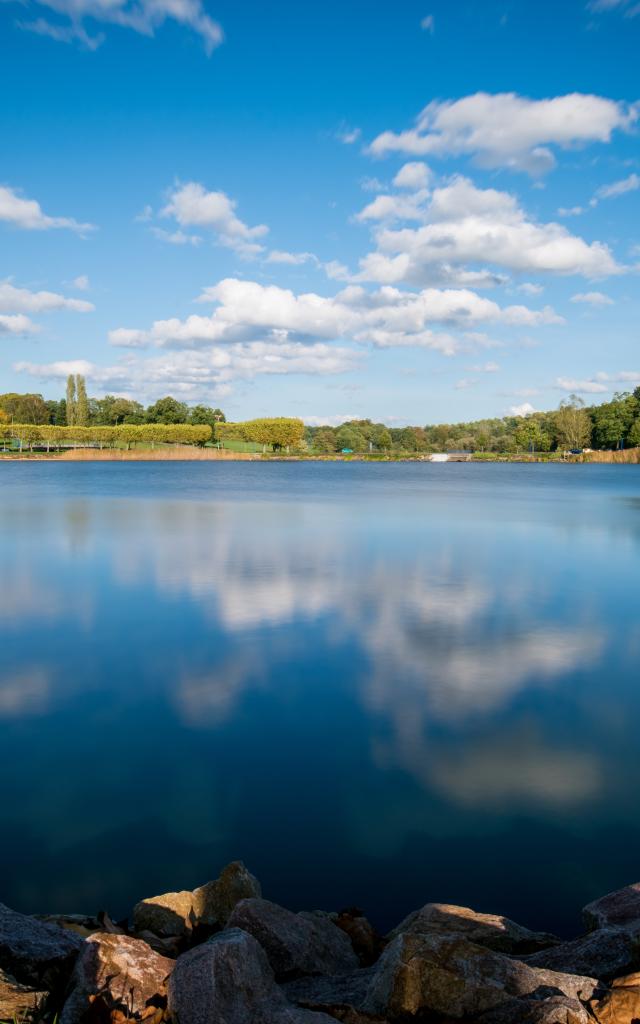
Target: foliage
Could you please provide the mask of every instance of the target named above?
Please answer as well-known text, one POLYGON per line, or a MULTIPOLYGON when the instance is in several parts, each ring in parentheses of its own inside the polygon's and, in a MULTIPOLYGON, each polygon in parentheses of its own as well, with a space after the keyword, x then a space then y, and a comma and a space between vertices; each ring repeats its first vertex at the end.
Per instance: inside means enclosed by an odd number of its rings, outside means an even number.
POLYGON ((281 417, 258 419, 236 423, 220 423, 215 426, 215 438, 222 441, 228 439, 249 441, 271 447, 277 451, 283 448, 300 448, 304 445, 305 433, 305 428, 301 419, 281 417))
POLYGON ((16 439, 21 447, 46 446, 47 448, 73 445, 99 447, 112 447, 125 444, 128 449, 133 444, 141 444, 152 447, 156 444, 182 444, 203 446, 212 439, 211 427, 207 425, 177 424, 150 424, 134 425, 124 424, 110 427, 97 425, 91 426, 58 426, 49 424, 38 426, 31 424, 11 424, 0 427, 0 438, 16 439))

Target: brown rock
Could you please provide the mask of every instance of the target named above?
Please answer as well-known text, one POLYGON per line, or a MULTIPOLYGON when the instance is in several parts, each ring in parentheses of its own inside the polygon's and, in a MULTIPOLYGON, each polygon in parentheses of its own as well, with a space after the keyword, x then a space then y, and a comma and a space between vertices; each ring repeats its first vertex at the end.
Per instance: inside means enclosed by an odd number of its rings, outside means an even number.
POLYGON ((231 912, 238 901, 244 898, 261 895, 260 885, 256 878, 250 874, 242 862, 236 861, 226 866, 217 879, 191 891, 172 892, 144 899, 134 906, 133 923, 136 932, 150 931, 161 937, 190 937, 194 928, 219 929, 224 927, 231 912))
POLYGON ((608 894, 590 903, 582 909, 586 927, 590 930, 607 927, 616 927, 626 931, 635 938, 640 938, 640 882, 608 894))
POLYGON ((249 933, 237 928, 224 931, 179 957, 169 981, 169 1011, 173 1018, 181 1024, 335 1024, 335 1020, 322 1014, 293 1007, 276 983, 264 950, 249 933))
POLYGON ((386 942, 357 907, 339 911, 333 918, 335 924, 349 936, 354 950, 362 966, 368 966, 375 962, 381 953, 386 942))
POLYGON ((272 969, 279 980, 307 974, 337 974, 358 968, 358 961, 347 934, 335 925, 328 915, 318 914, 296 914, 269 901, 261 899, 246 899, 237 904, 228 921, 229 928, 240 928, 253 935, 265 951, 272 969))
POLYGON ((502 916, 479 913, 469 908, 437 903, 429 903, 403 920, 388 936, 392 939, 401 934, 457 934, 469 941, 499 952, 519 955, 532 953, 560 942, 559 938, 547 933, 534 932, 502 916))
POLYGON ((20 1020, 28 1014, 39 1009, 48 997, 48 992, 37 990, 29 986, 23 985, 10 975, 0 969, 0 1020, 20 1020))
POLYGON ((511 1000, 477 1018, 478 1024, 593 1024, 593 1019, 582 1004, 576 1000, 569 999, 563 996, 555 996, 542 1000, 511 1000))
POLYGON ((611 989, 598 999, 594 999, 588 1004, 591 1012, 599 1024, 636 1024, 640 1019, 640 973, 634 973, 615 980, 612 984, 611 989))
POLYGON ((639 963, 635 944, 629 934, 619 929, 602 928, 574 940, 523 958, 529 966, 539 967, 570 974, 588 975, 603 980, 607 980, 630 972, 639 963))
POLYGON ((146 1021, 150 1024, 157 1024, 166 1017, 167 991, 167 980, 176 962, 156 954, 145 942, 126 936, 96 933, 86 939, 72 976, 72 989, 61 1014, 60 1024, 84 1024, 88 1020, 108 1024, 120 1024, 124 1021, 146 1021))
POLYGON ((372 984, 360 1009, 395 1019, 427 1012, 456 1018, 478 1015, 514 998, 562 995, 581 1001, 591 998, 599 989, 596 979, 531 968, 523 963, 451 935, 417 935, 405 934, 397 936, 385 951, 376 966, 372 984))
POLYGON ((55 988, 66 982, 83 942, 80 936, 52 924, 48 924, 26 915, 14 911, 0 903, 0 968, 7 972, 23 983, 41 988, 55 988))

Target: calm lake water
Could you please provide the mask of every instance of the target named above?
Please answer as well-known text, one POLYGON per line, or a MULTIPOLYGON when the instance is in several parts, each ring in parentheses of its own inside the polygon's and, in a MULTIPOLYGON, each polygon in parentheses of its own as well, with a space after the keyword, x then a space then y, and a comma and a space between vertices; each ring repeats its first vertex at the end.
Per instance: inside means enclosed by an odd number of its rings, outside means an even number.
POLYGON ((563 932, 576 928, 580 906, 597 895, 640 878, 640 468, 623 466, 359 464, 43 464, 0 464, 0 899, 24 911, 92 912, 101 907, 123 916, 138 898, 205 882, 229 859, 242 858, 261 879, 265 895, 294 909, 359 904, 384 929, 427 900, 462 903, 563 932))

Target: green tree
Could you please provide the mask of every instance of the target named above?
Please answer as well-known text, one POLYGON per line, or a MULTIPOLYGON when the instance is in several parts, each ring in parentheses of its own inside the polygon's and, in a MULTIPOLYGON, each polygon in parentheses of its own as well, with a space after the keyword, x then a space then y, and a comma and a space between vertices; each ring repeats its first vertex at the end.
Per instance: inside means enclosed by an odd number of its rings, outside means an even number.
POLYGON ((77 422, 77 409, 76 386, 76 380, 74 375, 70 374, 67 379, 66 392, 66 422, 68 426, 75 426, 77 422))
POLYGON ((627 436, 627 442, 630 447, 636 447, 640 446, 640 416, 633 421, 627 436))
POLYGON ((220 422, 225 422, 225 417, 223 412, 219 409, 199 404, 191 408, 188 414, 188 423, 195 425, 208 425, 215 429, 216 424, 220 422))
POLYGON ((148 423, 173 424, 177 424, 186 423, 188 419, 188 410, 186 405, 180 402, 171 396, 166 396, 155 403, 146 410, 146 418, 148 423))
POLYGON ((392 438, 390 432, 384 424, 376 424, 371 434, 370 439, 375 449, 379 451, 388 451, 392 445, 392 438))
POLYGON ((561 402, 558 410, 555 415, 555 424, 558 447, 562 449, 576 449, 586 447, 591 441, 591 420, 584 407, 584 400, 573 394, 561 402))
POLYGON ((0 396, 0 407, 8 417, 9 421, 20 424, 44 424, 49 422, 49 409, 42 396, 38 394, 31 394, 7 393, 0 396))
POLYGON ((347 449, 356 452, 363 452, 367 450, 368 446, 368 442, 364 434, 360 428, 349 424, 343 424, 336 432, 335 438, 338 452, 347 449))
POLYGON ((336 453, 336 433, 331 427, 322 427, 314 432, 312 442, 312 446, 315 451, 327 454, 336 453))
POLYGON ((86 389, 86 384, 84 376, 78 374, 76 377, 76 406, 75 423, 79 426, 87 426, 89 422, 89 404, 86 389))

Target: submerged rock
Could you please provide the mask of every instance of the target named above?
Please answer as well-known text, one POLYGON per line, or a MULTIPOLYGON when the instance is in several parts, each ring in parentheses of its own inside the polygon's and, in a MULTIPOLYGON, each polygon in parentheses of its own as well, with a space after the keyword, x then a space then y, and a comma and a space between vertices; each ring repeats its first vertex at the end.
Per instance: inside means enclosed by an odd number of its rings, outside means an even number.
POLYGON ((603 928, 571 941, 523 958, 529 966, 539 967, 570 974, 588 975, 604 981, 630 972, 638 964, 638 954, 636 945, 629 934, 619 929, 603 928))
POLYGON ((608 927, 615 927, 626 931, 635 938, 640 938, 640 881, 608 894, 590 903, 583 908, 583 916, 586 926, 590 930, 608 927))
POLYGON ((0 969, 0 1020, 21 1020, 26 1016, 38 1010, 46 1000, 49 993, 20 983, 13 977, 0 969))
POLYGON ((169 981, 169 1013, 180 1024, 335 1024, 335 1020, 323 1014, 304 1010, 292 1005, 277 985, 266 955, 259 943, 249 933, 233 927, 218 934, 206 942, 179 957, 169 981))
POLYGON ((170 892, 158 896, 146 898, 136 904, 132 913, 135 932, 149 931, 161 937, 190 936, 195 928, 204 927, 212 930, 223 928, 236 903, 243 898, 261 896, 260 883, 246 868, 242 862, 236 861, 226 866, 217 879, 191 891, 170 892))
POLYGON ((95 933, 87 938, 76 964, 71 981, 72 990, 64 1006, 59 1024, 82 1024, 91 1010, 91 1018, 103 1024, 110 1022, 117 1024, 124 1020, 141 1021, 157 1024, 166 1017, 167 995, 167 980, 176 962, 156 954, 144 941, 126 936, 102 933, 95 933))
POLYGON ((429 903, 407 917, 388 935, 392 939, 401 934, 457 934, 472 942, 498 952, 521 955, 534 952, 559 943, 560 939, 550 934, 532 931, 503 916, 480 913, 466 907, 437 903, 429 903))
POLYGON ((14 911, 0 903, 0 967, 20 982, 46 988, 55 988, 65 981, 70 973, 83 941, 79 935, 53 924, 46 923, 14 911))
POLYGON ((423 935, 401 934, 387 948, 376 966, 373 980, 361 1009, 395 1019, 427 1012, 457 1018, 481 1014, 515 997, 563 995, 581 1001, 589 999, 597 992, 599 983, 596 979, 532 968, 522 962, 451 935, 423 935))
POLYGON ((284 979, 307 974, 336 974, 358 968, 358 961, 349 938, 326 914, 296 914, 264 899, 246 899, 238 903, 230 917, 228 924, 230 928, 241 928, 252 935, 261 945, 277 978, 284 979))

